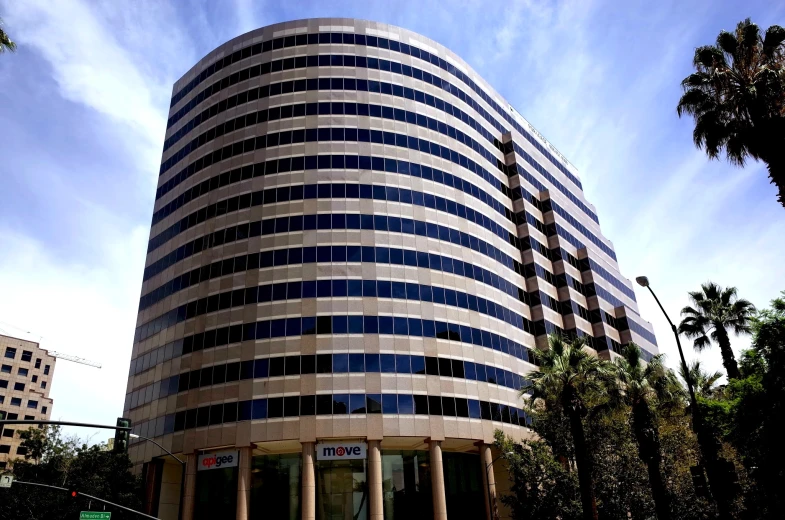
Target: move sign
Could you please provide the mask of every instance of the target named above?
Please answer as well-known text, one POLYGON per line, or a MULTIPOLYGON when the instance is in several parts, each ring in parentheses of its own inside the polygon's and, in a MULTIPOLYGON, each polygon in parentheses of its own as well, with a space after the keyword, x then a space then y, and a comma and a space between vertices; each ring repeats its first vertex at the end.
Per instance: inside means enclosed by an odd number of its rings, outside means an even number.
POLYGON ((198 457, 197 470, 200 471, 236 467, 238 466, 239 455, 239 451, 222 451, 222 452, 202 454, 198 457))
POLYGON ((318 443, 316 449, 316 456, 317 460, 341 460, 364 459, 367 457, 367 444, 363 442, 359 443, 353 443, 340 442, 336 443, 318 443))

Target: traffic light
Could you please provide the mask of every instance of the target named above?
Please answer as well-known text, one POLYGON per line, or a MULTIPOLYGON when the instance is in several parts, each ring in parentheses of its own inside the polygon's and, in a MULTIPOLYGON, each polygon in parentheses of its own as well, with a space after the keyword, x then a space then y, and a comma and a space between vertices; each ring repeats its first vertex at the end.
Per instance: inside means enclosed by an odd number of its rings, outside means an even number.
MULTIPOLYGON (((114 453, 127 453, 130 430, 117 429, 115 435, 113 449, 114 453)), ((126 418, 118 418, 116 422, 116 426, 130 428, 131 426, 131 420, 126 418)))
POLYGON ((69 491, 69 496, 73 499, 77 499, 79 494, 78 495, 78 491, 74 490, 70 490, 72 491, 69 491))

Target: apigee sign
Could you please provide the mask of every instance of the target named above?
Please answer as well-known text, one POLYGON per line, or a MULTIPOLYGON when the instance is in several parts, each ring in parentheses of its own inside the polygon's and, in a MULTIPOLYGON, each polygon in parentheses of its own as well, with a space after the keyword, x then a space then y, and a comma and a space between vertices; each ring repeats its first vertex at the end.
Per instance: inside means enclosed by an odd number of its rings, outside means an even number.
POLYGON ((238 467, 239 451, 222 451, 222 452, 202 454, 198 457, 197 466, 197 470, 200 471, 215 469, 238 467))
POLYGON ((316 456, 317 460, 341 460, 366 459, 367 455, 367 444, 363 442, 359 443, 339 442, 333 443, 319 443, 316 447, 316 456))

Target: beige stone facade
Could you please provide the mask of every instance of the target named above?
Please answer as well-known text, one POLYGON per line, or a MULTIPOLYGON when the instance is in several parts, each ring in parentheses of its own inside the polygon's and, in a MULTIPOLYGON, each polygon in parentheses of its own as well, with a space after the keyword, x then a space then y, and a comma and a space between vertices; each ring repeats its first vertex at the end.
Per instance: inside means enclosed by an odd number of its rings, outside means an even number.
MULTIPOLYGON (((49 397, 55 366, 56 359, 37 343, 0 334, 0 410, 6 414, 7 419, 34 420, 50 420, 53 402, 49 397)), ((19 433, 30 427, 25 425, 10 425, 3 428, 0 438, 0 470, 11 466, 16 458, 24 458, 25 453, 19 433)))
MULTIPOLYGON (((289 518, 397 518, 425 491, 433 518, 458 518, 460 508, 487 517, 501 474, 484 475, 495 429, 519 439, 532 435, 518 390, 535 366, 532 354, 553 330, 587 336, 600 355, 608 356, 631 337, 649 353, 657 353, 651 326, 639 317, 630 282, 619 274, 611 243, 602 236, 594 209, 585 199, 575 169, 458 56, 434 41, 397 27, 349 19, 313 19, 272 25, 237 37, 208 54, 175 84, 153 217, 124 411, 139 436, 152 438, 187 462, 183 518, 200 518, 221 504, 204 501, 205 486, 233 488, 219 495, 239 518, 260 518, 274 483, 290 494, 276 514, 289 518), (362 462, 320 459, 324 442, 355 442, 369 450, 362 462), (210 455, 240 461, 232 470, 210 466, 210 455), (348 474, 355 482, 354 490, 327 491, 348 474)), ((149 512, 175 519, 179 502, 180 466, 153 444, 140 440, 129 447, 131 458, 150 480, 149 512)))

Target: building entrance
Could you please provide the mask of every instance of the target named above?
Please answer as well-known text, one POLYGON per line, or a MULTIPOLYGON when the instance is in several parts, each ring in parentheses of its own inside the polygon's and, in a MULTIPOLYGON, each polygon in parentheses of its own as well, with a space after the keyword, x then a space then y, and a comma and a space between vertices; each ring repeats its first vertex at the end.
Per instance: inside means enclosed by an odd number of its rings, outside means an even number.
POLYGON ((317 520, 368 520, 368 510, 367 460, 338 460, 318 461, 316 467, 317 520))

